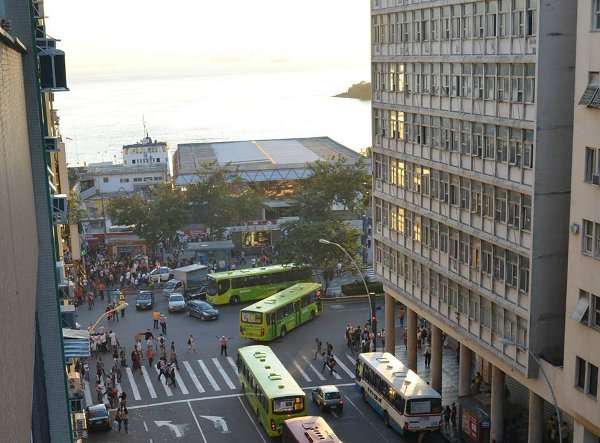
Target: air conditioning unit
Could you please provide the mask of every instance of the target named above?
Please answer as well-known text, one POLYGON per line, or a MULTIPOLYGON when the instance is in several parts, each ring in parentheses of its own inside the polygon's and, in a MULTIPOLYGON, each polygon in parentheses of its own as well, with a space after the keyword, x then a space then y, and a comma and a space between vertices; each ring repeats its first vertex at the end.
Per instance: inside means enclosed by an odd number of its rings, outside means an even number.
POLYGON ((52 196, 52 215, 54 224, 68 224, 68 196, 65 194, 57 194, 52 196))
POLYGON ((62 51, 53 47, 43 47, 40 51, 39 55, 40 77, 40 83, 42 91, 68 91, 66 76, 65 59, 65 53, 62 51))
POLYGON ((59 149, 59 145, 60 141, 58 137, 52 136, 47 136, 45 137, 44 138, 44 147, 45 151, 50 152, 57 152, 59 149))
POLYGON ((600 175, 596 174, 595 174, 593 175, 592 176, 592 184, 596 185, 600 185, 600 175))

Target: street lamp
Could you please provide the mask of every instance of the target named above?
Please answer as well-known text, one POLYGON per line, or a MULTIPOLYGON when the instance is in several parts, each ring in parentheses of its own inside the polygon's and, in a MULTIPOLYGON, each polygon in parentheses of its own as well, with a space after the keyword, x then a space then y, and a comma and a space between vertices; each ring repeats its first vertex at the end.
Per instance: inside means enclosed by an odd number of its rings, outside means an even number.
POLYGON ((376 351, 377 345, 377 338, 376 317, 373 310, 373 301, 366 281, 360 268, 355 261, 353 257, 349 254, 347 250, 338 243, 334 242, 324 239, 319 239, 319 243, 327 245, 331 245, 335 246, 341 250, 345 254, 356 269, 361 278, 364 285, 369 302, 370 313, 371 319, 371 328, 374 335, 374 347, 376 351))
POLYGON ((521 345, 516 342, 505 338, 500 341, 506 345, 512 345, 521 350, 526 351, 529 355, 536 363, 542 374, 551 394, 554 405, 555 411, 557 418, 557 425, 559 440, 562 442, 561 418, 560 411, 553 388, 541 363, 538 357, 533 354, 529 349, 521 345))

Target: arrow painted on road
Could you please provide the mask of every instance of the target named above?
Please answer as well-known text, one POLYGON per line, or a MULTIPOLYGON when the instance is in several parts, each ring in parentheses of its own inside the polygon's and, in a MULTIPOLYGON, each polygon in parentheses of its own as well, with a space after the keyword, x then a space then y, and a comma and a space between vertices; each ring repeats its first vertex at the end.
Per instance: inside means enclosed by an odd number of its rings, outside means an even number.
POLYGON ((172 424, 171 421, 154 421, 157 427, 163 427, 165 426, 172 430, 177 438, 183 437, 187 425, 185 424, 177 425, 179 424, 172 424))
POLYGON ((224 418, 225 417, 215 416, 199 416, 212 422, 214 426, 215 429, 222 433, 228 433, 230 432, 228 428, 228 426, 224 418))

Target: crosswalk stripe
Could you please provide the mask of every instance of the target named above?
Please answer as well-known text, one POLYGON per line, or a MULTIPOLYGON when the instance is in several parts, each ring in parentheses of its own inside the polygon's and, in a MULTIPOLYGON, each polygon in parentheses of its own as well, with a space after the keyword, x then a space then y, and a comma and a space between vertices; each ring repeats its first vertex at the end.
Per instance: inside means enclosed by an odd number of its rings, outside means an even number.
POLYGON ((84 382, 84 393, 85 401, 87 406, 92 406, 93 404, 93 402, 89 382, 85 381, 84 382))
POLYGON ((347 358, 352 364, 352 365, 356 365, 356 359, 351 356, 347 354, 345 354, 347 358))
POLYGON ((311 382, 311 380, 310 378, 300 366, 296 360, 293 360, 293 364, 307 382, 311 382))
POLYGON ((334 356, 334 358, 337 363, 341 368, 350 378, 354 378, 354 373, 351 371, 349 369, 337 356, 334 356))
POLYGON ((237 366, 235 362, 232 357, 228 356, 227 359, 230 365, 233 369, 237 377, 239 375, 237 366))
MULTIPOLYGON (((166 377, 164 376, 159 378, 159 380, 163 387, 168 397, 173 396, 173 393, 169 386, 167 384, 165 379, 166 377)), ((160 372, 158 368, 154 367, 157 374, 158 376, 160 373, 160 372)))
POLYGON ((176 381, 177 383, 177 387, 181 390, 182 394, 186 395, 190 394, 181 376, 180 375, 179 369, 176 369, 175 374, 176 381))
POLYGON ((221 389, 215 380, 205 364, 202 360, 198 360, 198 363, 212 387, 215 391, 220 391, 221 389))
POLYGON ((308 359, 308 358, 303 355, 302 354, 302 359, 308 364, 311 369, 320 380, 324 382, 325 378, 313 365, 308 359))
POLYGON ((212 360, 214 364, 217 368, 223 378, 230 389, 234 390, 236 388, 234 384, 228 375, 224 370, 221 364, 217 358, 212 358, 212 360))
POLYGON ((334 376, 336 380, 341 380, 342 377, 339 375, 337 371, 335 371, 333 372, 333 376, 334 376))
POLYGON ((206 391, 205 390, 201 384, 188 361, 184 361, 183 364, 187 371, 195 386, 199 393, 203 393, 206 391))
POLYGON ((142 373, 149 392, 152 399, 158 398, 155 390, 151 382, 150 376, 149 375, 145 367, 141 366, 142 373))
POLYGON ((125 367, 127 376, 130 386, 131 387, 134 399, 139 401, 141 398, 139 391, 131 370, 129 367, 125 367))

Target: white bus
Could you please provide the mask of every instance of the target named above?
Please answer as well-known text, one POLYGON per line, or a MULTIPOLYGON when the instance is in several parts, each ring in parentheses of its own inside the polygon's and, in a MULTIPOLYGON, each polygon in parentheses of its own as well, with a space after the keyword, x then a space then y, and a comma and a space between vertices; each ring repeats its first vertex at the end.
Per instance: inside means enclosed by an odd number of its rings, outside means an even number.
POLYGON ((361 392, 363 399, 371 405, 383 418, 385 424, 401 434, 408 432, 439 431, 442 418, 442 410, 441 395, 431 387, 413 371, 409 369, 392 354, 379 352, 360 353, 356 367, 356 383, 361 392))

